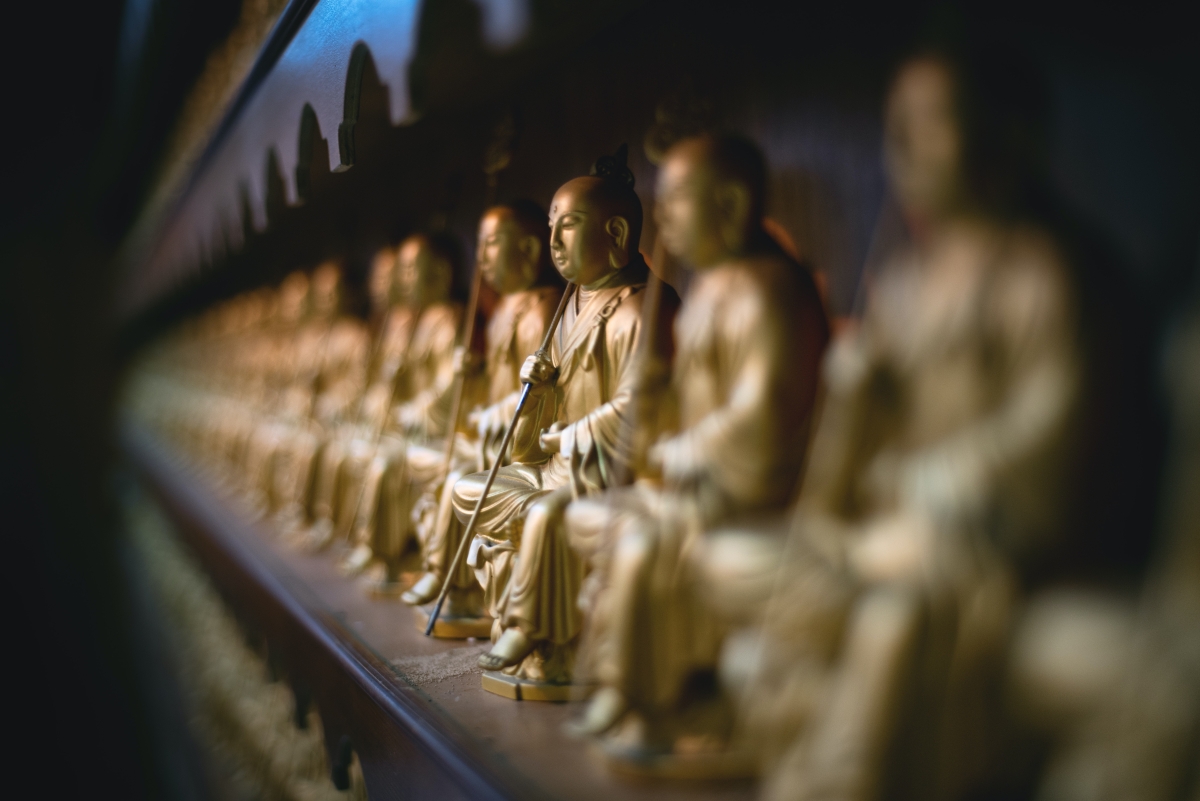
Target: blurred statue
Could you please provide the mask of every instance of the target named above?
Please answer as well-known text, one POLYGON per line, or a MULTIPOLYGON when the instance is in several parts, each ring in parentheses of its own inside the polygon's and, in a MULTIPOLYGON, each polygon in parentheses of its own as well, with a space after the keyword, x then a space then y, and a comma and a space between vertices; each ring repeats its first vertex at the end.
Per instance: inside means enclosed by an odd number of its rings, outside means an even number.
MULTIPOLYGON (((468 432, 459 432, 453 465, 437 493, 425 500, 426 514, 420 528, 424 574, 402 598, 408 605, 428 604, 437 596, 463 533, 463 525, 453 513, 453 486, 463 475, 490 468, 497 456, 496 451, 514 411, 520 391, 519 370, 526 357, 540 346, 561 294, 550 262, 546 214, 530 201, 521 201, 488 209, 480 221, 477 266, 486 282, 501 295, 486 328, 485 363, 476 383, 482 383, 480 399, 488 405, 473 410, 467 418, 468 432)), ((479 584, 464 562, 456 573, 437 631, 471 632, 471 636, 488 636, 492 621, 483 607, 479 584), (478 632, 469 625, 474 620, 487 628, 478 632)))
POLYGON ((707 775, 716 771, 714 755, 725 750, 730 726, 729 708, 714 683, 723 630, 705 603, 705 584, 687 559, 707 530, 727 520, 781 513, 798 487, 817 395, 818 369, 829 335, 826 317, 810 272, 787 256, 762 227, 767 171, 758 148, 742 138, 689 137, 670 148, 660 168, 656 212, 660 239, 668 252, 697 271, 675 323, 676 353, 671 386, 649 404, 669 411, 646 434, 658 435, 641 466, 642 480, 633 487, 573 504, 566 513, 572 544, 595 562, 598 590, 586 601, 591 612, 590 667, 600 686, 579 729, 592 735, 610 732, 604 743, 612 757, 636 764, 679 756, 707 775))
POLYGON ((307 509, 307 528, 297 531, 299 544, 315 549, 327 547, 339 532, 345 537, 352 526, 356 496, 347 501, 345 497, 356 484, 355 476, 362 472, 354 469, 370 458, 386 426, 389 409, 398 398, 398 381, 419 311, 406 301, 395 270, 395 248, 387 247, 380 250, 373 261, 368 283, 372 318, 376 321, 374 339, 366 366, 364 384, 352 415, 330 434, 319 454, 307 509), (347 456, 353 450, 357 457, 347 467, 347 456))
POLYGON ((1081 399, 1081 365, 1076 289, 1057 244, 1042 230, 1006 214, 993 191, 1012 175, 977 183, 978 127, 966 125, 965 110, 987 105, 987 97, 966 97, 962 76, 944 58, 926 57, 906 62, 891 87, 886 106, 885 165, 913 239, 874 278, 861 325, 835 340, 825 363, 826 398, 796 519, 781 550, 778 537, 762 533, 758 549, 745 546, 753 525, 714 533, 703 550, 712 603, 739 632, 722 656, 722 677, 740 698, 736 738, 768 773, 767 798, 873 798, 883 793, 934 799, 962 797, 993 767, 1000 672, 1015 592, 1014 559, 1046 548, 1063 530, 1081 399))
MULTIPOLYGON (((637 249, 643 213, 621 150, 616 158, 601 159, 594 175, 569 181, 556 192, 550 210, 552 260, 562 276, 576 285, 546 359, 530 357, 521 368, 521 380, 532 385, 530 401, 515 430, 511 465, 502 468, 483 506, 468 561, 484 588, 487 608, 495 618, 492 649, 479 660, 486 673, 484 687, 512 698, 561 698, 572 679, 573 660, 582 621, 576 601, 585 566, 567 545, 561 523, 562 511, 572 499, 602 491, 626 458, 618 443, 631 388, 633 357, 641 334, 641 294, 650 271, 637 249)), ((454 512, 462 523, 469 521, 486 478, 477 472, 460 479, 453 487, 454 512)))
POLYGON ((312 279, 314 311, 326 326, 319 339, 309 343, 302 381, 309 395, 308 414, 301 414, 283 431, 270 470, 271 500, 277 523, 286 530, 306 523, 316 464, 323 445, 337 428, 349 422, 355 411, 355 403, 364 390, 369 346, 369 334, 361 320, 344 312, 342 273, 337 265, 327 264, 315 271, 312 279))
POLYGON ((411 511, 425 484, 435 479, 442 464, 441 439, 448 434, 449 396, 455 373, 455 341, 462 308, 450 298, 454 275, 453 253, 445 243, 425 235, 414 235, 405 240, 398 253, 397 272, 404 297, 418 315, 386 413, 382 436, 349 449, 340 488, 348 519, 353 515, 352 549, 340 565, 345 574, 355 575, 375 564, 368 579, 376 592, 399 595, 399 565, 412 543, 411 511))

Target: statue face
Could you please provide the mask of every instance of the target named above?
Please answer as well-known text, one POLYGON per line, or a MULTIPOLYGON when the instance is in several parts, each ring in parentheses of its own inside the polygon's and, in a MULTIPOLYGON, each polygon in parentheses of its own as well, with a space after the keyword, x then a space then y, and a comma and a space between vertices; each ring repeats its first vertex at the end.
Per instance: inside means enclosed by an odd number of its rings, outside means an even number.
POLYGON ((387 308, 392 301, 393 276, 397 258, 395 249, 391 247, 386 247, 379 250, 373 259, 368 284, 368 289, 372 306, 376 310, 382 310, 387 308))
POLYGON ((586 287, 600 281, 623 267, 628 260, 627 244, 628 224, 622 217, 610 217, 589 198, 589 191, 599 179, 579 178, 564 184, 554 196, 549 212, 551 232, 550 246, 552 259, 560 274, 567 280, 586 287))
POLYGON ((309 298, 309 280, 305 274, 297 272, 288 276, 281 286, 278 298, 278 309, 280 317, 286 322, 297 322, 307 313, 309 298))
POLYGON ((503 295, 529 288, 537 276, 537 262, 540 257, 542 244, 537 237, 526 233, 507 209, 493 209, 485 214, 480 223, 477 251, 477 266, 487 283, 503 295))
POLYGON ((317 315, 326 316, 334 314, 338 311, 340 303, 341 281, 341 270, 334 264, 324 264, 314 272, 311 282, 312 306, 317 315))
POLYGON ((962 137, 954 105, 953 79, 946 67, 934 60, 918 59, 905 66, 895 80, 886 105, 885 124, 884 160, 896 197, 908 213, 928 217, 936 217, 951 211, 960 200, 962 137))
POLYGON ((407 304, 419 308, 438 302, 444 301, 448 295, 450 282, 449 265, 434 252, 428 240, 421 236, 415 236, 405 240, 400 249, 397 264, 398 287, 407 304))
POLYGON ((700 269, 721 261, 729 249, 721 234, 732 222, 719 200, 720 193, 715 174, 704 155, 703 145, 693 141, 678 144, 670 150, 658 174, 656 193, 655 217, 664 246, 671 255, 700 269))

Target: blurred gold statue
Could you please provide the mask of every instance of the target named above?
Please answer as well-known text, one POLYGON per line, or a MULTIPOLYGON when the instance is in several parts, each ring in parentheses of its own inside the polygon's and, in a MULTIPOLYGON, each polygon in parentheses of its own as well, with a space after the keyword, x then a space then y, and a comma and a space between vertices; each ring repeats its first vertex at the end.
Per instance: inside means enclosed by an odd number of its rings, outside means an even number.
MULTIPOLYGON (((633 357, 641 334, 641 294, 650 273, 637 248, 642 226, 642 210, 621 150, 616 157, 598 161, 595 175, 566 182, 555 194, 550 209, 550 252, 557 270, 575 286, 546 358, 529 358, 521 368, 520 379, 532 386, 529 404, 514 433, 512 464, 502 468, 484 504, 468 562, 484 586, 487 608, 495 619, 492 650, 480 658, 480 667, 505 674, 485 674, 484 687, 514 698, 556 698, 571 681, 574 654, 582 621, 576 601, 585 566, 567 545, 561 523, 562 511, 570 500, 603 490, 626 459, 618 444, 631 392, 633 357)), ((468 522, 482 490, 486 475, 476 472, 455 483, 452 502, 459 521, 468 522)))
POLYGON ((872 284, 862 324, 833 342, 825 366, 827 396, 796 521, 782 551, 777 537, 761 536, 759 549, 727 546, 747 531, 719 531, 707 544, 706 564, 714 606, 749 635, 723 655, 723 679, 740 694, 740 747, 758 756, 769 775, 767 798, 873 798, 883 791, 934 799, 961 797, 992 766, 999 673, 1014 594, 1013 559, 1048 547, 1062 532, 1080 401, 1081 360, 1075 287, 1062 254, 1044 230, 1003 215, 1003 205, 972 177, 979 128, 965 124, 962 77, 942 58, 924 57, 905 63, 891 87, 886 106, 885 164, 913 240, 887 263, 872 284))
MULTIPOLYGON (((424 574, 401 599, 412 606, 432 602, 442 586, 450 563, 459 546, 464 527, 452 511, 453 485, 465 474, 490 468, 505 430, 515 409, 521 386, 519 372, 526 356, 539 347, 562 292, 550 279, 554 269, 550 262, 546 214, 530 201, 519 201, 487 210, 480 221, 477 266, 486 282, 501 295, 487 324, 481 398, 487 405, 473 410, 467 418, 468 432, 459 432, 453 465, 436 495, 425 500, 427 511, 420 527, 424 574)), ((485 637, 490 633, 491 619, 482 606, 479 583, 464 562, 458 569, 436 632, 445 630, 485 637), (469 628, 471 620, 487 627, 482 632, 469 628)))
POLYGON ((665 249, 697 271, 675 323, 676 353, 671 387, 651 405, 675 410, 653 428, 659 440, 650 447, 637 486, 573 504, 566 514, 573 546, 596 561, 599 590, 587 601, 591 611, 590 666, 600 686, 579 729, 590 734, 612 733, 606 743, 611 753, 639 762, 679 754, 698 763, 704 773, 715 771, 713 752, 724 751, 730 716, 714 685, 722 628, 705 603, 706 586, 687 559, 708 528, 731 519, 782 513, 798 485, 817 396, 818 368, 830 333, 811 273, 786 255, 763 229, 766 167, 757 147, 740 137, 688 138, 669 149, 659 173, 656 219, 665 249))
POLYGON ((418 311, 405 301, 395 268, 396 248, 387 247, 380 250, 373 261, 368 283, 372 317, 375 321, 374 341, 365 369, 365 379, 353 413, 339 426, 330 432, 317 458, 307 509, 307 528, 298 531, 297 543, 318 550, 330 544, 338 533, 345 537, 352 526, 357 496, 346 499, 361 472, 361 464, 369 459, 385 428, 389 408, 397 399, 397 382, 416 321, 418 311), (355 453, 355 459, 347 463, 350 452, 355 453))
POLYGON ((399 594, 399 565, 412 540, 411 512, 425 484, 436 478, 442 463, 441 439, 448 434, 449 396, 455 373, 455 340, 462 309, 451 297, 454 272, 453 255, 445 244, 420 233, 406 239, 399 249, 397 272, 401 293, 418 315, 385 414, 382 436, 353 448, 343 465, 342 497, 348 520, 353 514, 352 550, 340 564, 343 571, 354 576, 375 563, 370 581, 377 592, 399 594))

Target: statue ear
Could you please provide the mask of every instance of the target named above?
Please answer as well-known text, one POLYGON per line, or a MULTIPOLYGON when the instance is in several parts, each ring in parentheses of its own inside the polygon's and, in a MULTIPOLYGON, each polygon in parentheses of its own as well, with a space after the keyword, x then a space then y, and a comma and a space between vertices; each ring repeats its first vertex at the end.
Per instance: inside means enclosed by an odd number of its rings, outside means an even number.
POLYGON ((718 203, 732 229, 740 234, 747 228, 751 211, 751 201, 749 189, 742 183, 735 181, 727 181, 719 185, 716 190, 718 203))
POLYGON ((607 221, 605 225, 605 231, 612 237, 614 246, 623 251, 627 252, 629 239, 629 225, 626 219, 620 216, 614 216, 607 221))

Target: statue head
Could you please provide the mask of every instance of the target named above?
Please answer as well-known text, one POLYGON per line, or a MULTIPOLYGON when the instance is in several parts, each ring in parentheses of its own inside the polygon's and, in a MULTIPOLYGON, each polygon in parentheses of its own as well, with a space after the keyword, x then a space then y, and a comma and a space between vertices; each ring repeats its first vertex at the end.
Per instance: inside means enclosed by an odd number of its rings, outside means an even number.
POLYGON ((288 275, 281 285, 277 298, 277 313, 281 322, 285 324, 292 324, 300 322, 308 314, 310 306, 310 282, 308 277, 305 273, 298 271, 288 275))
POLYGON ((341 309, 342 299, 342 270, 338 263, 331 261, 322 264, 314 271, 310 283, 310 290, 312 311, 318 316, 325 318, 337 315, 341 309))
POLYGON ((394 285, 393 276, 397 259, 396 247, 386 246, 377 251, 372 261, 368 281, 368 289, 370 301, 373 311, 384 311, 397 300, 394 285))
POLYGON ((623 144, 616 157, 601 158, 593 169, 593 175, 573 179, 559 188, 552 201, 549 216, 551 232, 550 242, 551 256, 555 266, 564 278, 585 287, 600 283, 625 267, 638 251, 642 224, 642 204, 633 189, 634 177, 625 164, 626 149, 623 144))
POLYGON ((962 164, 964 147, 963 136, 955 101, 956 88, 954 76, 946 63, 934 57, 921 57, 909 61, 898 72, 887 98, 885 113, 884 161, 897 200, 908 213, 924 217, 941 217, 954 210, 963 200, 962 164))
POLYGON ((742 137, 705 135, 681 140, 669 149, 660 168, 657 182, 655 215, 663 245, 671 255, 684 260, 696 268, 703 269, 756 248, 764 241, 763 220, 767 175, 765 161, 757 146, 742 137))
POLYGON ((447 248, 426 234, 414 234, 405 239, 399 248, 396 267, 396 285, 405 304, 414 308, 422 308, 449 300, 452 285, 454 268, 451 255, 447 248))
POLYGON ((534 285, 542 274, 549 259, 549 231, 545 212, 531 201, 520 200, 496 206, 486 211, 480 222, 477 252, 477 265, 488 284, 502 295, 525 290, 534 285))
POLYGON ((936 50, 906 60, 895 75, 887 98, 885 110, 884 162, 894 194, 910 221, 932 222, 966 211, 1006 214, 1019 211, 1042 184, 1047 99, 1043 78, 1034 63, 1017 50, 984 37, 967 48, 936 50))

